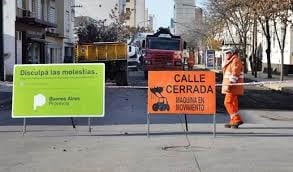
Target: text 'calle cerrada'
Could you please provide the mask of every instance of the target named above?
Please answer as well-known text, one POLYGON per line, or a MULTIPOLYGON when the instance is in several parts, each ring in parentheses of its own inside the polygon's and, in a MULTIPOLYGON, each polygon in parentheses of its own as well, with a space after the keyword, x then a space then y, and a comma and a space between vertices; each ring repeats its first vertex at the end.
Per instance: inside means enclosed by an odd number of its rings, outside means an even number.
POLYGON ((196 94, 209 94, 209 93, 213 94, 214 92, 214 91, 211 85, 207 85, 203 84, 206 82, 206 75, 202 74, 176 74, 175 76, 174 74, 174 79, 175 83, 178 83, 178 85, 167 85, 166 88, 166 92, 168 93, 183 94, 181 93, 196 94), (189 83, 185 85, 181 85, 185 83, 189 83))

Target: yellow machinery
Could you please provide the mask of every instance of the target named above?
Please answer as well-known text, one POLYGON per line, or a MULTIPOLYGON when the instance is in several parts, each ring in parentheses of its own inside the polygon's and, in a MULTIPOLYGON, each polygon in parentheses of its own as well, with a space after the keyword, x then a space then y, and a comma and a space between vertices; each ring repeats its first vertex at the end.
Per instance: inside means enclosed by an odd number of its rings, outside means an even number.
POLYGON ((100 42, 96 43, 92 43, 78 44, 76 46, 76 56, 75 61, 78 63, 105 63, 106 69, 106 77, 112 80, 115 79, 117 85, 126 85, 128 84, 127 79, 127 55, 128 57, 127 50, 127 45, 126 43, 114 42, 100 42))

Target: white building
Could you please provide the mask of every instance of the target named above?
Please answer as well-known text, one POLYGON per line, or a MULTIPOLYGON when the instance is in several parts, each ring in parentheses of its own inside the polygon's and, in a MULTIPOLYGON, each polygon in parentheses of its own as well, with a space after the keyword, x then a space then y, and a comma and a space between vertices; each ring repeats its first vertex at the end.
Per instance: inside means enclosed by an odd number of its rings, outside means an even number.
POLYGON ((15 24, 16 14, 15 10, 16 2, 15 0, 4 0, 3 3, 3 19, 4 45, 4 76, 6 80, 10 80, 12 79, 11 77, 13 73, 13 67, 15 63, 15 24))
POLYGON ((193 0, 175 0, 174 11, 175 32, 176 35, 183 35, 183 34, 188 32, 189 31, 195 30, 196 26, 195 11, 195 1, 193 0))
POLYGON ((76 5, 80 5, 83 7, 77 8, 76 7, 76 11, 75 15, 78 16, 88 16, 96 20, 106 20, 106 23, 109 24, 113 21, 110 17, 111 11, 117 7, 117 13, 119 13, 119 7, 121 7, 120 3, 123 1, 119 0, 77 0, 75 1, 76 5))
POLYGON ((174 11, 174 17, 171 23, 172 31, 175 35, 179 35, 183 37, 188 44, 189 41, 190 46, 197 47, 201 46, 201 42, 203 35, 203 30, 202 26, 203 26, 202 22, 203 18, 202 9, 196 6, 194 0, 175 0, 174 11))
POLYGON ((74 34, 74 27, 75 7, 75 0, 60 0, 56 1, 57 5, 57 10, 58 10, 57 14, 61 14, 57 16, 57 32, 64 38, 63 41, 62 57, 64 57, 63 61, 65 62, 69 62, 73 60, 74 56, 74 45, 75 41, 74 34))
POLYGON ((127 25, 131 27, 147 27, 148 25, 148 11, 145 7, 145 0, 126 0, 125 3, 125 5, 122 5, 125 7, 125 11, 123 11, 127 14, 131 14, 126 22, 126 26, 127 25))
MULTIPOLYGON (((174 10, 174 17, 171 21, 171 31, 176 35, 178 35, 182 37, 187 43, 187 47, 196 49, 195 50, 195 52, 205 52, 202 42, 204 34, 203 27, 203 14, 202 9, 196 6, 195 0, 173 0, 175 1, 174 10)), ((202 55, 195 55, 195 61, 196 63, 200 63, 203 61, 204 53, 199 53, 202 55)))
POLYGON ((155 15, 151 15, 153 14, 149 15, 148 24, 148 28, 150 31, 154 31, 155 29, 155 15))

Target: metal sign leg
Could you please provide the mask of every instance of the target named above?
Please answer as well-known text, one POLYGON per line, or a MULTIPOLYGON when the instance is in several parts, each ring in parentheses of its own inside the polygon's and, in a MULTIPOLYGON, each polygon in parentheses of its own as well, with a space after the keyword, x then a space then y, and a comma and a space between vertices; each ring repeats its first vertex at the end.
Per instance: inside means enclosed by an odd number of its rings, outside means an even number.
POLYGON ((150 114, 147 114, 147 128, 148 126, 147 133, 147 137, 150 138, 150 114))
POLYGON ((216 138, 216 114, 214 114, 213 117, 214 130, 213 133, 214 138, 216 138))
POLYGON ((189 130, 188 125, 187 115, 185 113, 185 120, 186 132, 190 131, 189 130))
POLYGON ((88 129, 89 133, 91 133, 92 130, 91 125, 91 118, 88 118, 88 123, 89 131, 88 129))
POLYGON ((76 128, 76 126, 74 122, 74 120, 71 116, 70 120, 71 119, 72 126, 75 130, 76 128))
POLYGON ((23 135, 25 135, 26 131, 26 118, 24 118, 23 121, 23 135))

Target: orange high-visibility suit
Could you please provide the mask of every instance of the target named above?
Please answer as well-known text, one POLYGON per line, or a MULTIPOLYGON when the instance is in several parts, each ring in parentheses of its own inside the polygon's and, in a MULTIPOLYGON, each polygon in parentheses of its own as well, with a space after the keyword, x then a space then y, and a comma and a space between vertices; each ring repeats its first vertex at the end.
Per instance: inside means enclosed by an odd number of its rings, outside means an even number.
POLYGON ((223 68, 223 82, 222 93, 225 94, 225 98, 224 103, 226 109, 230 116, 230 121, 228 125, 228 127, 238 126, 242 124, 243 124, 243 122, 239 113, 238 102, 238 96, 243 95, 244 93, 244 89, 243 85, 228 85, 231 84, 244 83, 244 68, 241 61, 236 52, 235 54, 231 54, 225 61, 223 68))

